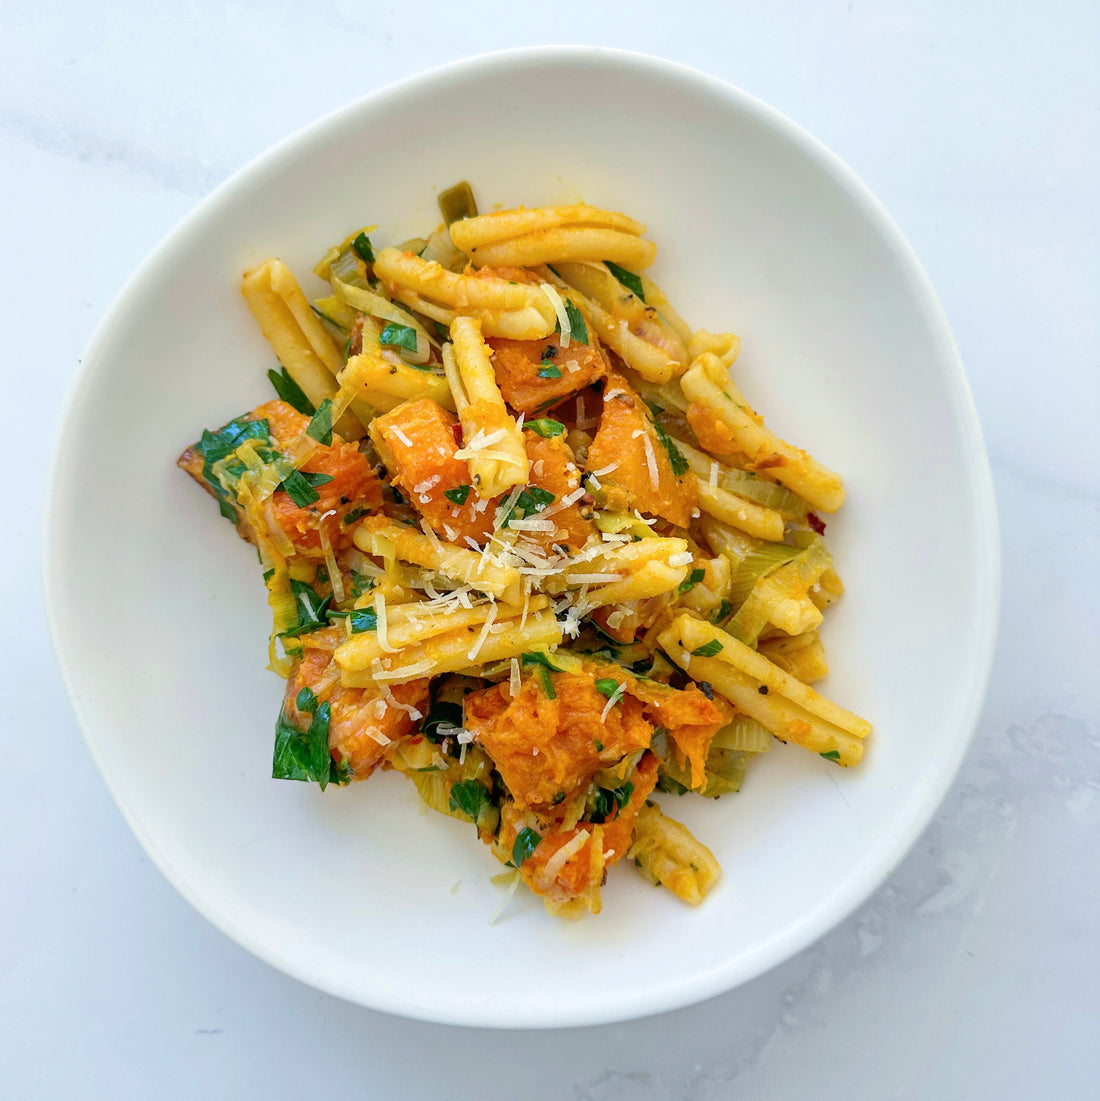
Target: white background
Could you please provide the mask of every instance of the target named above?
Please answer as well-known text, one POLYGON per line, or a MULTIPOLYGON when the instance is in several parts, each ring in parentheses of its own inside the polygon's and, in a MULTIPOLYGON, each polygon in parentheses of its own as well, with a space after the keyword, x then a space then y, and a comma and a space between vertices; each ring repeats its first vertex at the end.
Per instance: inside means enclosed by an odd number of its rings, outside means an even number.
MULTIPOLYGON (((1100 743, 1097 732, 1098 381, 1099 8, 1083 3, 654 3, 215 4, 0 4, 0 243, 4 417, 0 717, 6 766, 0 803, 0 1097, 359 1097, 437 1099, 980 1098, 1095 1098, 1100 1080, 1100 743), (208 927, 163 880, 128 833, 89 759, 60 686, 40 610, 40 534, 47 465, 64 393, 94 326, 139 260, 214 186, 274 141, 358 95, 447 60, 505 46, 550 43, 595 43, 661 54, 723 77, 788 114, 847 160, 888 207, 926 266, 953 323, 984 425, 997 487, 1005 551, 1001 632, 989 698, 962 773, 935 822, 884 888, 848 921, 808 951, 739 990, 691 1009, 631 1024, 561 1032, 493 1033, 406 1022, 335 1001, 276 973, 208 927)), ((416 172, 414 149, 388 155, 385 170, 416 172)))

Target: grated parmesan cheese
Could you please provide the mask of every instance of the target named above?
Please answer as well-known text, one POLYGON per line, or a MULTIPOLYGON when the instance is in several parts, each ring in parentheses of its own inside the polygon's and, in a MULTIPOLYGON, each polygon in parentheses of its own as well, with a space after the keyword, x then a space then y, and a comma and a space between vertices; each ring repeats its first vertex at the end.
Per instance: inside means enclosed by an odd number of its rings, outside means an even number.
POLYGON ((408 714, 413 721, 418 721, 423 717, 421 712, 411 705, 401 703, 397 699, 388 685, 383 683, 379 686, 387 703, 391 706, 408 714))
POLYGON ((474 645, 467 654, 467 659, 472 662, 476 660, 478 654, 489 637, 490 630, 496 618, 498 610, 498 605, 494 602, 489 607, 489 611, 485 622, 474 645))
POLYGON ((399 439, 401 443, 410 448, 413 446, 412 442, 406 434, 398 427, 394 425, 393 430, 394 435, 399 439))
POLYGON ((419 494, 426 493, 436 486, 442 480, 439 475, 434 475, 413 486, 412 492, 419 494))
POLYGON ((645 432, 642 437, 646 456, 646 461, 652 487, 655 489, 659 488, 659 476, 656 458, 652 440, 649 433, 645 432))
POLYGON ((387 653, 399 653, 398 649, 390 645, 388 639, 388 628, 385 598, 381 590, 376 590, 374 594, 374 607, 376 614, 376 636, 380 648, 387 653))
POLYGON ((608 714, 614 705, 618 703, 623 697, 625 690, 625 685, 620 683, 616 689, 608 699, 602 712, 600 720, 601 724, 605 722, 608 714))
POLYGON ((320 542, 333 592, 333 597, 337 603, 342 603, 345 598, 345 593, 342 573, 338 565, 327 533, 324 526, 324 522, 327 517, 337 515, 336 509, 332 509, 319 516, 317 527, 320 542))
MULTIPOLYGON (((389 670, 377 677, 380 682, 410 680, 428 673, 434 668, 435 664, 431 659, 423 659, 423 660, 389 670)), ((419 718, 421 714, 417 712, 415 717, 419 718)))
POLYGON ((690 564, 695 559, 691 552, 686 551, 672 555, 668 559, 668 565, 672 567, 677 567, 690 564))
POLYGON ((374 728, 369 725, 363 729, 367 736, 381 746, 385 746, 391 744, 391 739, 381 731, 374 728))
POLYGON ((540 284, 540 288, 549 300, 556 314, 560 330, 560 345, 562 349, 568 348, 571 336, 571 324, 568 312, 559 292, 550 284, 545 282, 540 284))
POLYGON ((542 872, 549 881, 553 881, 572 857, 576 855, 585 845, 589 839, 590 835, 588 829, 581 829, 573 838, 554 853, 547 861, 542 872))
POLYGON ((525 518, 523 519, 515 519, 511 521, 509 526, 514 530, 524 532, 555 532, 556 526, 551 520, 538 518, 525 518))

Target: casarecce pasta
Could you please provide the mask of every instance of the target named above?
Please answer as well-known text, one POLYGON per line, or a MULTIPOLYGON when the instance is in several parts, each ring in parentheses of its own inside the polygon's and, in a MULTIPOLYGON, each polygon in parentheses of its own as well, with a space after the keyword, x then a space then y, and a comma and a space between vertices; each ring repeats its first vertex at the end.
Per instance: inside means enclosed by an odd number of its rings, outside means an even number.
POLYGON ((699 904, 720 877, 715 854, 651 798, 657 792, 715 797, 739 790, 749 765, 779 738, 845 768, 860 762, 871 724, 810 688, 828 672, 820 633, 825 611, 843 592, 818 517, 844 502, 841 478, 766 428, 730 376, 741 346, 737 335, 690 329, 646 273, 658 254, 640 221, 584 204, 478 213, 465 183, 440 196, 446 222, 424 238, 376 249, 366 228, 329 249, 313 271, 328 287, 311 301, 285 263, 271 258, 244 273, 241 292, 282 367, 268 372, 278 397, 203 436, 178 459, 258 552, 273 618, 268 660, 288 684, 276 727, 273 776, 329 786, 365 779, 381 767, 406 774, 429 807, 471 823, 495 856, 557 915, 598 912, 607 871, 624 862, 687 903, 699 904))

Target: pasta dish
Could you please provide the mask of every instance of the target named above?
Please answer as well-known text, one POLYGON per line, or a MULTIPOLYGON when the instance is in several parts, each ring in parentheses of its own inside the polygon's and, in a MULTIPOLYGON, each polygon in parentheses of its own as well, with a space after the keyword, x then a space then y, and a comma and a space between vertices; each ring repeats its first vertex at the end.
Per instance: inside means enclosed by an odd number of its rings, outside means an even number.
POLYGON ((737 336, 690 328, 647 274, 658 251, 635 219, 586 205, 480 213, 465 182, 439 196, 444 222, 427 237, 376 248, 368 226, 328 250, 314 270, 327 292, 311 300, 282 261, 269 259, 243 274, 242 294, 281 366, 268 372, 277 397, 199 438, 178 460, 258 553, 273 619, 268 662, 288 683, 275 729, 273 776, 329 786, 365 779, 380 768, 404 773, 430 808, 470 823, 495 856, 557 915, 598 914, 608 869, 623 862, 688 903, 699 904, 720 875, 714 853, 653 799, 654 792, 715 798, 738 791, 752 762, 778 738, 845 768, 859 763, 870 724, 810 687, 828 672, 819 632, 825 609, 842 594, 820 519, 845 499, 840 477, 771 432, 730 377, 741 346, 737 336))

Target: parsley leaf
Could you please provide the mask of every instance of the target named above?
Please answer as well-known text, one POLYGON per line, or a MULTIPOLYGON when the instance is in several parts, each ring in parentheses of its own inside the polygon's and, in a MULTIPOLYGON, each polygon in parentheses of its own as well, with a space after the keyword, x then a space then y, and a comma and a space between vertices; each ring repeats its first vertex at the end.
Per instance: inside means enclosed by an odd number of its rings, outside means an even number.
POLYGON ((678 592, 681 594, 688 592, 704 579, 705 575, 705 569, 697 568, 692 570, 687 578, 679 585, 678 592))
POLYGON ((625 269, 610 261, 604 261, 607 268, 621 284, 629 290, 644 303, 646 301, 642 282, 640 276, 625 269))
MULTIPOLYGON (((569 298, 565 296, 564 301, 565 310, 570 323, 571 339, 577 340, 579 343, 588 344, 589 340, 587 329, 583 316, 579 310, 569 298)), ((556 327, 556 331, 560 333, 560 321, 556 327)))
POLYGON ((279 372, 269 368, 267 375, 278 397, 289 404, 297 411, 307 416, 313 416, 315 408, 298 384, 289 374, 284 366, 279 372))
POLYGON ((327 446, 332 444, 332 401, 326 398, 320 404, 306 429, 306 434, 323 445, 327 446))
POLYGON ((213 471, 215 463, 229 458, 244 441, 250 439, 266 442, 270 441, 270 429, 267 419, 253 420, 237 418, 215 432, 204 430, 200 441, 194 445, 194 449, 203 459, 202 478, 217 496, 221 514, 235 523, 238 515, 227 492, 213 471))
POLYGON ((821 753, 818 755, 827 760, 838 762, 840 759, 840 752, 836 749, 821 753))
POLYGON ((475 780, 457 781, 452 787, 448 804, 451 811, 461 813, 476 823, 482 808, 489 803, 489 793, 483 785, 475 780))
POLYGON ((300 508, 306 507, 320 499, 315 487, 333 481, 333 476, 317 473, 307 473, 296 470, 291 472, 277 488, 285 490, 295 504, 300 508))
POLYGON ((513 519, 522 519, 530 516, 540 511, 555 500, 555 495, 549 491, 537 486, 529 486, 520 493, 508 514, 501 523, 501 527, 507 527, 513 519))
POLYGON ((388 323, 383 329, 379 338, 380 344, 384 346, 400 347, 410 351, 417 351, 417 335, 415 330, 411 327, 395 323, 388 323))
POLYGON ((377 614, 374 608, 353 609, 349 617, 352 634, 377 630, 377 614))
POLYGON ((375 259, 375 255, 369 238, 366 234, 361 232, 356 236, 352 242, 352 248, 359 257, 366 263, 373 263, 375 259))
POLYGON ((299 636, 328 626, 327 612, 332 596, 321 598, 313 588, 306 582, 291 578, 290 583, 296 601, 297 617, 297 624, 284 634, 291 636, 299 636))
POLYGON ((374 587, 374 578, 369 575, 361 573, 353 569, 351 571, 351 598, 357 598, 374 587))
POLYGON ((611 678, 603 678, 595 680, 595 686, 598 691, 612 702, 612 704, 617 704, 622 698, 625 692, 626 685, 611 678))
POLYGON ((512 862, 518 869, 526 859, 530 857, 542 840, 541 836, 533 829, 526 827, 517 834, 512 850, 512 862))
POLYGON ((541 378, 557 379, 562 377, 562 370, 554 364, 543 361, 537 374, 541 378))
POLYGON ((539 652, 525 652, 520 655, 521 665, 525 666, 530 665, 538 665, 543 667, 552 672, 563 672, 563 670, 554 664, 546 654, 539 652))
POLYGON ((589 818, 593 823, 598 824, 617 818, 623 808, 629 801, 633 793, 634 787, 633 783, 628 781, 619 787, 612 789, 598 788, 594 798, 594 806, 589 818))
POLYGON ((673 473, 677 478, 689 471, 689 464, 682 454, 658 421, 655 418, 652 422, 658 439, 668 455, 673 473))
POLYGON ((369 511, 366 507, 358 506, 350 510, 344 515, 342 521, 343 525, 347 526, 358 520, 369 511))
POLYGON ((729 615, 732 610, 732 605, 728 600, 723 599, 719 607, 712 620, 716 624, 722 623, 729 615))
POLYGON ((445 491, 443 495, 446 499, 459 506, 463 506, 466 502, 472 489, 470 485, 465 484, 445 491))
POLYGON ((562 423, 550 418, 539 418, 525 423, 524 427, 529 429, 538 435, 543 438, 550 438, 562 435, 565 431, 565 427, 562 423))
POLYGON ((338 765, 332 760, 329 745, 329 731, 331 716, 331 706, 327 701, 319 704, 313 691, 303 687, 296 699, 298 710, 312 716, 307 730, 300 729, 288 716, 285 708, 281 711, 276 724, 276 736, 273 757, 272 774, 274 778, 317 782, 323 790, 329 783, 346 784, 351 778, 351 770, 345 761, 338 765))
POLYGON ((545 667, 539 665, 538 670, 544 691, 548 699, 556 699, 556 692, 549 670, 545 667))
POLYGON ((461 727, 463 722, 463 707, 460 703, 443 700, 434 700, 427 716, 423 721, 420 728, 420 733, 430 741, 436 744, 440 743, 446 735, 440 732, 440 728, 450 728, 461 727))
POLYGON ((692 656, 712 657, 718 653, 723 649, 723 645, 718 639, 714 639, 691 652, 692 656))

